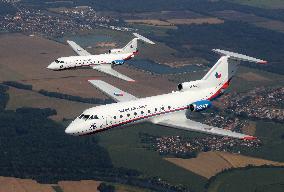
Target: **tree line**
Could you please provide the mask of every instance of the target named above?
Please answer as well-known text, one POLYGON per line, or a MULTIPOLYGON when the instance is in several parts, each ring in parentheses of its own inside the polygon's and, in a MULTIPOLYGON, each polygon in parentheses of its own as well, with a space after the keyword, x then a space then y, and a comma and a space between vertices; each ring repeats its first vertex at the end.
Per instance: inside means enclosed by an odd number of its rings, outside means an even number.
MULTIPOLYGON (((43 90, 35 91, 36 92, 42 95, 55 98, 61 99, 78 102, 94 104, 107 104, 115 102, 111 99, 107 99, 91 98, 84 98, 79 96, 75 96, 67 94, 65 94, 57 92, 52 92, 45 90, 41 89, 43 90)), ((21 82, 11 81, 4 81, 3 84, 9 86, 25 90, 34 91, 32 85, 20 83, 21 82)))

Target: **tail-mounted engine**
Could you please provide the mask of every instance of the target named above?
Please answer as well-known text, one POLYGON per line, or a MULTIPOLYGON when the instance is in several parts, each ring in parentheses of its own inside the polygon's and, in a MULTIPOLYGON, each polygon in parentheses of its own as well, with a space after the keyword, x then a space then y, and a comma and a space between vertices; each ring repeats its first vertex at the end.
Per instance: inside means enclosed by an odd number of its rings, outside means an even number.
POLYGON ((112 54, 124 52, 123 51, 122 49, 112 49, 108 51, 109 54, 113 53, 112 54))
POLYGON ((180 91, 186 91, 192 89, 197 88, 204 82, 201 80, 195 80, 197 81, 186 82, 178 84, 177 88, 179 92, 180 91))
POLYGON ((210 101, 206 100, 203 100, 195 102, 191 104, 190 103, 189 109, 192 111, 197 112, 202 111, 206 109, 211 107, 211 105, 212 105, 210 101))

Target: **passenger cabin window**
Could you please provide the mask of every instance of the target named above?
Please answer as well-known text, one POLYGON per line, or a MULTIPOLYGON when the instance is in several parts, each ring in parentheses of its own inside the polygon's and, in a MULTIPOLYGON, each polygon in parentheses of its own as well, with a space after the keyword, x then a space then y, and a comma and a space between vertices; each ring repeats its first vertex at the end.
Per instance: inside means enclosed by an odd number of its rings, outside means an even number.
POLYGON ((123 115, 120 115, 120 118, 123 118, 123 115))
POLYGON ((137 114, 137 112, 134 112, 135 117, 137 114))
POLYGON ((116 116, 112 117, 115 119, 116 119, 116 116))
POLYGON ((164 110, 164 107, 161 107, 161 110, 164 110))
POLYGON ((148 109, 148 113, 151 113, 150 109, 149 111, 148 109))
POLYGON ((131 116, 129 115, 131 114, 127 114, 127 117, 131 116))

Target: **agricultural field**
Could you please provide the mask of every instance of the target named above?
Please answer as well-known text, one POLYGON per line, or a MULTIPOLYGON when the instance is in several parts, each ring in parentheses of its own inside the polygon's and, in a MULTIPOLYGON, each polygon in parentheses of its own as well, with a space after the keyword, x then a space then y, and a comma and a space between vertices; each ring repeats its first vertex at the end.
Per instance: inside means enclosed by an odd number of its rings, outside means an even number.
MULTIPOLYGON (((101 181, 92 180, 70 181, 59 181, 58 183, 54 184, 41 184, 31 179, 22 179, 10 177, 0 177, 0 192, 24 192, 28 191, 29 192, 99 192, 98 187, 101 183, 101 181)), ((115 186, 115 190, 118 192, 150 192, 150 190, 140 188, 127 185, 120 184, 114 183, 109 183, 114 186, 115 186)))
POLYGON ((251 156, 259 158, 268 159, 274 161, 284 162, 284 153, 283 149, 284 143, 283 137, 284 133, 284 128, 283 124, 279 123, 260 121, 256 121, 256 130, 255 135, 262 140, 263 144, 263 146, 258 149, 245 151, 242 153, 245 155, 251 156))
POLYGON ((81 181, 62 181, 58 182, 58 186, 62 191, 63 192, 91 192, 89 191, 96 192, 100 192, 97 189, 101 182, 92 180, 83 180, 81 181))
POLYGON ((124 167, 137 170, 142 172, 151 177, 159 177, 174 184, 182 184, 187 186, 195 191, 203 191, 206 180, 206 178, 199 176, 192 172, 179 167, 163 159, 157 152, 148 150, 144 148, 140 142, 139 133, 146 133, 154 135, 181 135, 191 137, 197 136, 199 134, 192 132, 188 132, 165 127, 161 126, 158 126, 146 123, 140 124, 118 128, 114 129, 98 134, 99 138, 99 143, 108 150, 110 156, 114 166, 120 167, 124 167))
POLYGON ((225 152, 216 152, 210 151, 212 152, 204 152, 199 154, 197 158, 188 159, 174 158, 166 158, 166 160, 172 163, 184 168, 185 169, 193 172, 204 177, 209 178, 227 169, 245 167, 249 165, 256 166, 267 165, 280 166, 284 166, 284 162, 282 163, 267 160, 263 159, 255 158, 238 154, 234 154, 225 152))
POLYGON ((243 191, 250 192, 256 192, 254 191, 265 192, 267 191, 272 192, 280 192, 284 190, 283 183, 284 185, 284 168, 277 167, 273 168, 252 168, 228 171, 217 175, 215 179, 211 181, 208 187, 208 192, 228 192, 226 191, 235 192, 243 191))
POLYGON ((20 179, 9 177, 4 177, 0 176, 0 192, 23 192, 27 191, 32 192, 55 192, 52 187, 52 185, 45 184, 41 184, 33 180, 29 179, 20 179))
POLYGON ((222 24, 224 21, 217 18, 213 18, 210 17, 206 18, 181 18, 164 20, 152 19, 131 19, 125 20, 126 23, 131 24, 137 24, 154 26, 159 27, 166 27, 169 29, 176 29, 176 26, 179 25, 190 25, 197 24, 195 25, 210 24, 222 24))
POLYGON ((284 22, 267 18, 254 15, 255 14, 241 12, 232 10, 225 10, 221 11, 213 12, 212 14, 217 17, 225 20, 232 21, 240 21, 251 24, 257 27, 260 27, 275 31, 279 32, 284 33, 284 22))
POLYGON ((227 1, 235 3, 239 3, 240 4, 252 6, 268 9, 284 9, 284 2, 281 0, 227 0, 227 1))
POLYGON ((31 91, 26 90, 18 89, 11 87, 10 87, 8 91, 9 97, 9 101, 6 107, 7 110, 15 110, 18 108, 24 107, 41 108, 51 108, 56 110, 57 114, 53 116, 49 117, 52 119, 56 121, 61 121, 64 119, 73 119, 78 116, 81 112, 88 108, 92 107, 95 105, 83 103, 63 100, 63 99, 52 98, 45 96, 41 95, 38 93, 31 91))

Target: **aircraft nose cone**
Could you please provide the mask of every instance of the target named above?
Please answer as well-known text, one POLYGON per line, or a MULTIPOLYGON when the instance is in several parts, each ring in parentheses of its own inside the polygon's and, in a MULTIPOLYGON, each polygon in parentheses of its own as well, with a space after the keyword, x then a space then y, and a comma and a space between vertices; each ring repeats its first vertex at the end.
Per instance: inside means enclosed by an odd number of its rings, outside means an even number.
POLYGON ((73 122, 65 129, 65 133, 69 135, 75 135, 77 132, 77 126, 75 126, 73 122))
POLYGON ((71 134, 74 132, 68 127, 65 129, 65 133, 70 135, 71 134))
POLYGON ((56 68, 54 62, 52 63, 51 64, 47 66, 47 70, 48 69, 54 70, 56 68))

